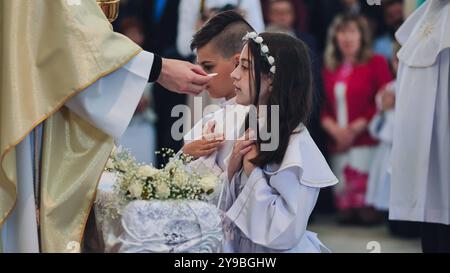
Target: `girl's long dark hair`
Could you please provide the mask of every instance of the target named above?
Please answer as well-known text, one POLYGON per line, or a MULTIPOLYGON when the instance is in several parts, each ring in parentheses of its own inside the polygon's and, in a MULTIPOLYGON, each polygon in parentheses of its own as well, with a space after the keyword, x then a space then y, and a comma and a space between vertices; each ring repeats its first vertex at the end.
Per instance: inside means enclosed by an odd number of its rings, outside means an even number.
MULTIPOLYGON (((312 70, 308 47, 301 41, 287 34, 275 33, 262 33, 263 43, 268 46, 270 53, 275 59, 276 72, 275 75, 269 74, 270 66, 266 58, 261 55, 260 46, 250 39, 248 43, 249 56, 253 64, 253 72, 250 68, 250 89, 255 95, 254 105, 258 107, 261 87, 261 75, 263 74, 272 76, 272 89, 269 96, 267 104, 267 118, 266 123, 268 133, 273 133, 275 128, 271 128, 271 106, 279 105, 279 144, 276 150, 272 151, 264 151, 260 149, 257 157, 252 160, 255 165, 262 167, 267 164, 275 163, 280 164, 284 157, 289 144, 289 140, 294 131, 301 123, 306 124, 310 115, 312 104, 312 70)), ((258 148, 262 142, 270 142, 270 140, 262 141, 258 136, 258 148)), ((246 125, 246 129, 250 126, 247 118, 246 125)), ((256 132, 259 132, 259 128, 256 128, 256 132)))

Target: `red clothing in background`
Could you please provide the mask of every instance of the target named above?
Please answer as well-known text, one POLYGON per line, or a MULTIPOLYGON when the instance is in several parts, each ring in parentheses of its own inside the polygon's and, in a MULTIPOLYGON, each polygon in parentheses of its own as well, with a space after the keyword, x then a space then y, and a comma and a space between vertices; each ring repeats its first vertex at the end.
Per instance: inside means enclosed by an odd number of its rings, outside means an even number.
MULTIPOLYGON (((350 74, 345 81, 347 86, 346 93, 346 100, 348 112, 348 124, 363 116, 369 123, 376 112, 375 96, 380 89, 392 80, 392 76, 387 62, 382 56, 374 55, 367 63, 359 64, 353 66, 350 74)), ((324 68, 323 73, 324 89, 326 94, 326 98, 322 113, 322 119, 330 116, 335 122, 337 118, 336 100, 334 92, 335 84, 342 79, 342 70, 344 67, 343 65, 334 71, 324 68)), ((369 146, 374 145, 378 142, 372 138, 367 130, 356 138, 353 146, 369 146)), ((331 143, 329 148, 332 153, 334 149, 334 145, 331 143)))

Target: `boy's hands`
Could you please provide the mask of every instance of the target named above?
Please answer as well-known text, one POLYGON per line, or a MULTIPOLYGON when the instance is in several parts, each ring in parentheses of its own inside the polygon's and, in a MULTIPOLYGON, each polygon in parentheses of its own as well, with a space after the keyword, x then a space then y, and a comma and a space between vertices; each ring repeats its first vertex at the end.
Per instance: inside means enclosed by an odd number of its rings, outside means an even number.
POLYGON ((208 156, 217 151, 218 147, 223 143, 223 139, 214 139, 210 140, 202 139, 200 140, 195 140, 188 144, 185 144, 182 149, 183 153, 191 156, 195 158, 196 159, 204 156, 208 156))
POLYGON ((210 121, 212 122, 208 122, 203 131, 202 135, 202 139, 193 141, 189 143, 184 145, 182 149, 183 153, 191 156, 196 159, 204 156, 208 156, 217 151, 219 147, 224 141, 224 135, 217 135, 214 133, 215 129, 215 121, 210 121))

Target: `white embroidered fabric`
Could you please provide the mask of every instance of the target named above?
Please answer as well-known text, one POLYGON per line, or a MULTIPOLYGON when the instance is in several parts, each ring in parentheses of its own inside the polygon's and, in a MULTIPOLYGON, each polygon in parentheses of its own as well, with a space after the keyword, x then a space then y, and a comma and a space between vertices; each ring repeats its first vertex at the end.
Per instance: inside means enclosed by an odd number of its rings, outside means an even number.
POLYGON ((123 212, 122 216, 121 225, 124 231, 119 237, 121 244, 119 252, 146 253, 212 253, 221 252, 224 236, 222 226, 222 218, 221 213, 217 208, 210 204, 198 201, 178 201, 174 200, 166 201, 152 200, 154 201, 135 201, 129 204, 123 212))

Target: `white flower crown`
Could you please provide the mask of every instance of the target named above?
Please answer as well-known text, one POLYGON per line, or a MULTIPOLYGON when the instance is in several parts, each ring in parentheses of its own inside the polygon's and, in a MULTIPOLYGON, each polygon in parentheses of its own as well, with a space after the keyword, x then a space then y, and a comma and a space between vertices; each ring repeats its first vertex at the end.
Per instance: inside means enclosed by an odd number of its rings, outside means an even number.
POLYGON ((255 32, 249 32, 243 37, 243 41, 247 41, 250 39, 254 41, 256 43, 260 45, 260 49, 262 54, 266 59, 271 67, 270 70, 271 74, 275 74, 276 70, 275 62, 275 58, 272 56, 270 54, 268 46, 265 44, 263 44, 264 39, 255 32))

